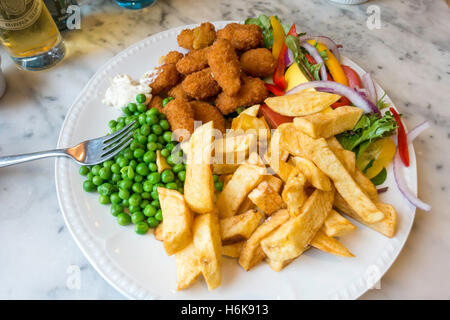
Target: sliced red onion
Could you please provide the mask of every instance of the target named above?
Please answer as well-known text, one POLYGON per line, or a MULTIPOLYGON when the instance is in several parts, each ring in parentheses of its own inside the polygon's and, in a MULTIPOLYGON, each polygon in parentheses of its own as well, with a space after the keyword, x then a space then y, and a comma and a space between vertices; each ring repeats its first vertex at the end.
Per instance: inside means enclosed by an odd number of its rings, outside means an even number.
POLYGON ((295 61, 294 58, 292 51, 288 48, 286 51, 284 58, 285 56, 285 63, 286 67, 288 67, 295 61))
POLYGON ((327 78, 327 74, 325 65, 324 61, 322 57, 319 53, 315 47, 306 42, 304 42, 300 45, 315 59, 316 63, 321 63, 320 74, 321 72, 321 78, 322 80, 326 80, 327 78))
POLYGON ((327 92, 332 92, 339 95, 347 97, 356 107, 363 109, 365 113, 369 113, 373 112, 379 114, 381 114, 377 107, 366 98, 351 88, 342 84, 332 81, 312 81, 303 83, 295 87, 285 94, 292 94, 297 93, 309 88, 320 88, 327 92))
POLYGON ((313 40, 319 42, 323 44, 332 52, 339 62, 341 61, 340 53, 338 47, 338 45, 331 39, 327 37, 323 36, 312 36, 304 35, 299 38, 301 43, 302 42, 309 40, 313 40))
MULTIPOLYGON (((403 174, 401 170, 403 167, 401 159, 398 151, 398 149, 394 158, 393 168, 395 180, 399 189, 402 194, 411 204, 420 209, 426 211, 431 211, 431 206, 418 198, 409 188, 407 184, 403 174)), ((407 136, 408 143, 412 143, 415 138, 422 132, 429 127, 429 122, 425 122, 414 128, 407 136)))
POLYGON ((367 96, 370 101, 375 104, 377 103, 377 95, 375 86, 370 73, 365 73, 361 78, 362 83, 363 87, 367 90, 367 96))

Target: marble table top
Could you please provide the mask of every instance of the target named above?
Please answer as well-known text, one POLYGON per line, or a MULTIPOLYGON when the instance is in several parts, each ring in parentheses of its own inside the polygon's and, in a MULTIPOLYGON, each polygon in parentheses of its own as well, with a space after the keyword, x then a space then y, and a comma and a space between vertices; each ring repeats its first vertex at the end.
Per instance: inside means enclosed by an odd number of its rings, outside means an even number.
MULTIPOLYGON (((449 181, 450 171, 450 10, 444 0, 375 1, 353 6, 335 4, 326 0, 300 0, 256 1, 160 0, 152 7, 139 11, 125 11, 108 0, 81 1, 82 17, 81 30, 63 33, 69 51, 63 62, 50 70, 34 73, 18 70, 2 49, 2 68, 7 81, 7 93, 0 100, 0 155, 28 152, 54 148, 65 114, 77 95, 98 67, 123 49, 137 41, 160 31, 177 26, 211 20, 237 20, 262 13, 278 15, 284 21, 296 21, 299 30, 330 36, 343 46, 343 52, 373 74, 374 78, 385 88, 403 114, 407 125, 411 128, 425 119, 431 121, 431 130, 423 134, 415 144, 418 160, 420 198, 434 206, 430 213, 418 211, 412 232, 401 254, 382 280, 380 289, 368 291, 362 299, 450 299, 450 185, 449 181), (373 6, 379 9, 381 20, 380 29, 369 29, 366 24, 373 6)), ((37 162, 0 169, 0 299, 121 299, 124 298, 100 277, 80 251, 66 228, 58 206, 54 180, 54 160, 42 160, 37 162), (79 287, 73 280, 78 273, 79 287)))

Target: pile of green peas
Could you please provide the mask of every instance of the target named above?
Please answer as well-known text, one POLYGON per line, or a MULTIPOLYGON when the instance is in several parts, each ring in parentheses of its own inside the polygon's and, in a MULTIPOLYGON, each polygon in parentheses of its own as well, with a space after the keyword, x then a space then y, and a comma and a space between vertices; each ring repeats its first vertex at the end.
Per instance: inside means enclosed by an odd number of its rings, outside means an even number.
MULTIPOLYGON (((186 175, 185 164, 180 160, 183 156, 182 151, 172 152, 178 143, 172 140, 172 134, 169 123, 164 115, 155 108, 147 109, 145 94, 138 94, 136 98, 136 103, 132 102, 122 109, 124 115, 115 120, 109 121, 110 133, 116 132, 134 120, 136 120, 133 141, 128 147, 124 149, 112 159, 91 167, 81 166, 78 172, 87 179, 83 182, 83 187, 86 192, 99 192, 99 202, 104 205, 111 204, 110 211, 120 225, 124 226, 134 223, 136 234, 146 234, 150 228, 156 228, 163 219, 157 188, 163 187, 185 193, 183 188, 186 175), (158 173, 158 168, 156 162, 158 149, 171 168, 158 173)), ((170 99, 166 98, 162 105, 167 104, 170 99)))

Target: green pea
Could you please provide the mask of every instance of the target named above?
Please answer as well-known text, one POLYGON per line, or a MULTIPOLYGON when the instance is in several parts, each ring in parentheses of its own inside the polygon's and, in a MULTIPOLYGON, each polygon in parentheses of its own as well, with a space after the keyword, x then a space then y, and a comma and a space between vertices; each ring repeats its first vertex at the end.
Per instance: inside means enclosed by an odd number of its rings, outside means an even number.
POLYGON ((148 167, 151 172, 153 172, 157 171, 158 168, 157 167, 156 163, 149 163, 148 167))
POLYGON ((151 115, 147 115, 146 118, 146 123, 151 126, 151 125, 158 124, 159 120, 159 117, 157 115, 153 114, 151 115))
POLYGON ((224 181, 218 181, 214 183, 215 189, 218 191, 222 191, 224 183, 222 182, 224 181))
POLYGON ((163 120, 167 119, 166 116, 162 113, 160 113, 159 116, 160 119, 163 120))
POLYGON ((161 155, 165 157, 166 159, 170 154, 169 150, 165 149, 162 149, 161 151, 161 155))
POLYGON ((129 205, 129 212, 132 213, 140 211, 141 208, 140 205, 129 205))
POLYGON ((150 150, 146 152, 143 157, 143 161, 146 163, 151 163, 155 162, 157 157, 155 152, 151 150, 150 150))
POLYGON ((160 204, 159 200, 153 200, 151 203, 152 206, 156 208, 160 208, 160 204))
POLYGON ((145 151, 144 150, 139 148, 139 149, 134 150, 134 153, 133 154, 136 159, 138 159, 142 158, 145 153, 145 151))
POLYGON ((124 128, 125 124, 119 123, 118 123, 115 128, 116 131, 118 131, 124 128))
POLYGON ((149 181, 147 180, 143 182, 143 190, 146 192, 151 192, 153 187, 153 184, 149 181))
POLYGON ((157 210, 155 207, 150 204, 151 205, 147 205, 144 209, 143 212, 145 216, 150 217, 155 215, 157 210))
POLYGON ((135 193, 130 196, 129 201, 130 205, 137 206, 140 204, 141 200, 141 196, 138 194, 135 193))
POLYGON ((116 163, 115 163, 111 165, 110 169, 112 173, 119 173, 120 171, 120 166, 116 163))
POLYGON ((148 193, 148 198, 144 198, 143 194, 144 195, 147 193, 142 193, 141 196, 143 200, 142 200, 140 205, 141 209, 143 209, 150 203, 148 199, 150 198, 150 194, 148 192, 147 195, 148 193))
POLYGON ((138 193, 142 193, 143 191, 143 187, 141 183, 135 182, 132 186, 132 188, 133 192, 138 193))
MULTIPOLYGON (((151 196, 149 192, 142 192, 141 195, 142 199, 148 200, 152 197, 151 196)), ((142 206, 142 203, 141 204, 142 206)))
POLYGON ((118 185, 119 189, 128 190, 132 187, 132 181, 128 180, 124 180, 120 181, 118 185))
POLYGON ((153 200, 157 200, 159 199, 159 195, 157 191, 152 191, 151 193, 151 197, 153 200))
POLYGON ((161 181, 161 177, 159 173, 158 172, 154 172, 150 174, 149 173, 148 179, 150 182, 151 183, 154 185, 160 182, 161 181))
POLYGON ((174 157, 171 153, 167 158, 167 161, 170 166, 174 166, 178 163, 174 160, 178 158, 174 157))
POLYGON ((160 113, 158 109, 154 107, 153 107, 147 111, 147 114, 150 115, 159 115, 160 113))
POLYGON ((154 143, 158 142, 158 136, 156 134, 152 133, 148 136, 148 142, 156 142, 154 143))
POLYGON ((138 103, 137 107, 137 111, 142 113, 146 111, 147 110, 147 106, 143 103, 138 103))
POLYGON ((177 177, 178 175, 179 181, 180 179, 183 183, 185 181, 186 175, 186 171, 183 170, 183 171, 178 172, 177 177))
POLYGON ((135 175, 134 181, 137 182, 142 182, 144 178, 143 176, 139 174, 135 174, 135 175))
POLYGON ((112 174, 111 175, 111 171, 109 167, 104 167, 99 170, 99 175, 102 179, 106 180, 110 179, 112 174))
POLYGON ((145 217, 141 211, 136 211, 138 212, 134 212, 131 216, 132 223, 135 224, 140 223, 138 222, 144 221, 145 217))
POLYGON ((81 166, 79 169, 79 174, 83 176, 85 176, 90 172, 89 168, 85 166, 81 166))
POLYGON ((174 97, 166 97, 164 100, 163 98, 162 105, 164 108, 167 104, 168 103, 172 100, 174 100, 174 97))
POLYGON ((174 182, 169 182, 171 183, 167 183, 166 186, 167 189, 176 190, 178 189, 178 185, 174 182))
POLYGON ((129 179, 133 179, 134 177, 134 171, 132 166, 130 166, 132 165, 128 166, 127 175, 129 179))
POLYGON ((139 94, 136 97, 136 101, 139 103, 144 103, 146 102, 146 98, 145 94, 141 94, 143 93, 139 94))
MULTIPOLYGON (((129 149, 128 149, 126 150, 125 150, 124 154, 124 158, 130 160, 132 160, 134 157, 133 153, 134 149, 133 150, 129 149)), ((138 143, 133 141, 132 144, 135 143, 137 144, 138 143)), ((137 147, 136 148, 137 150, 137 147)))
POLYGON ((128 199, 123 199, 121 203, 121 206, 125 208, 128 208, 129 207, 129 203, 128 199))
POLYGON ((103 167, 108 168, 112 167, 111 166, 114 162, 112 160, 108 160, 104 162, 103 163, 103 167))
POLYGON ((152 130, 153 133, 159 136, 163 133, 163 130, 159 124, 155 124, 151 126, 152 130))
POLYGON ((241 106, 242 107, 238 107, 236 110, 237 114, 238 114, 242 113, 245 109, 245 107, 241 106))
POLYGON ((133 141, 130 145, 130 147, 129 147, 131 151, 133 151, 139 148, 140 146, 140 145, 137 141, 133 141))
POLYGON ((184 170, 184 165, 181 163, 177 164, 175 164, 172 169, 174 173, 177 173, 183 170, 184 170))
POLYGON ((112 194, 113 190, 113 186, 109 183, 103 183, 102 185, 98 186, 98 191, 100 195, 108 196, 112 194))
POLYGON ((100 165, 96 165, 92 167, 91 172, 96 176, 100 175, 99 174, 99 170, 101 169, 101 166, 100 165))
POLYGON ((161 134, 158 138, 158 142, 164 145, 166 144, 166 142, 161 134))
POLYGON ((131 112, 129 113, 134 113, 137 109, 137 104, 135 103, 129 103, 127 106, 129 111, 131 112))
POLYGON ((161 209, 160 209, 156 212, 155 216, 154 216, 156 220, 161 221, 163 220, 163 217, 161 209))
POLYGON ((100 194, 99 199, 100 204, 104 204, 105 205, 110 203, 110 197, 106 195, 101 195, 100 194))
POLYGON ((122 206, 118 204, 112 204, 110 210, 111 214, 114 216, 116 216, 124 212, 122 206))
POLYGON ((119 225, 124 226, 129 225, 131 222, 131 218, 128 214, 124 213, 121 213, 117 215, 117 221, 119 225))
POLYGON ((139 163, 136 168, 136 172, 139 174, 144 176, 149 174, 149 170, 146 164, 144 163, 139 163))
POLYGON ((115 204, 119 204, 121 201, 121 200, 117 192, 115 192, 111 194, 110 197, 111 203, 115 204))
POLYGON ((121 169, 122 168, 128 166, 129 162, 129 160, 124 157, 120 157, 122 158, 119 158, 117 163, 121 169))
POLYGON ((93 172, 90 172, 86 175, 86 179, 90 181, 92 181, 94 176, 92 173, 93 172))
POLYGON ((213 176, 213 181, 216 182, 219 180, 219 176, 215 174, 213 176))
POLYGON ((135 225, 135 232, 140 235, 143 235, 147 233, 149 229, 147 222, 143 221, 139 222, 135 225))
POLYGON ((121 179, 121 175, 117 173, 113 173, 111 179, 112 182, 116 183, 120 181, 121 179))
POLYGON ((137 161, 133 159, 133 160, 130 161, 129 166, 131 166, 134 170, 137 166, 137 161))
POLYGON ((159 142, 157 142, 157 150, 162 150, 163 148, 163 144, 159 142))
POLYGON ((130 192, 128 190, 124 189, 119 189, 119 193, 118 194, 121 199, 125 200, 129 199, 130 195, 130 192))
POLYGON ((148 136, 151 132, 151 129, 149 125, 145 124, 143 124, 140 129, 140 133, 144 136, 148 136))
POLYGON ((147 136, 143 135, 138 135, 136 139, 137 141, 141 146, 142 147, 146 145, 147 141, 147 136))
POLYGON ((182 194, 184 194, 184 188, 183 187, 179 187, 178 189, 178 193, 179 192, 182 194))
MULTIPOLYGON (((126 106, 122 108, 122 112, 126 115, 128 116, 132 114, 128 108, 127 106, 126 106)), ((119 123, 119 120, 122 118, 119 118, 118 121, 119 123)))
POLYGON ((85 180, 83 183, 83 189, 87 192, 92 192, 96 190, 96 186, 93 182, 89 180, 85 180))
POLYGON ((139 114, 138 118, 138 122, 141 126, 142 125, 146 123, 146 118, 145 114, 139 114))
MULTIPOLYGON (((162 121, 161 119, 159 123, 160 125, 163 129, 164 130, 168 130, 170 129, 170 125, 168 121, 164 119, 162 121)), ((169 132, 171 131, 167 131, 165 132, 169 132)), ((172 140, 168 140, 168 142, 170 141, 172 140)), ((171 136, 170 139, 172 138, 171 136)))
POLYGON ((174 181, 174 175, 172 171, 168 169, 165 169, 161 174, 161 181, 164 183, 169 183, 173 181, 174 181))
POLYGON ((147 220, 148 226, 151 228, 155 228, 159 225, 159 221, 157 220, 153 217, 149 217, 147 220))
POLYGON ((103 179, 99 176, 97 176, 97 175, 93 177, 92 182, 97 186, 101 185, 103 183, 103 179))

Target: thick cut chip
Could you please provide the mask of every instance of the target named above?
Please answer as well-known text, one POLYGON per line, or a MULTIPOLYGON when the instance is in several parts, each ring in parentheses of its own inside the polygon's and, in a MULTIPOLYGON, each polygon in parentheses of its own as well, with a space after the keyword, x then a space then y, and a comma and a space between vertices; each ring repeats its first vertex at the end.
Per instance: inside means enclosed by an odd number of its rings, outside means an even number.
POLYGON ((239 164, 221 164, 213 163, 213 173, 218 175, 229 174, 234 173, 237 169, 239 166, 239 164))
POLYGON ((262 223, 253 233, 248 240, 244 243, 239 259, 239 264, 247 271, 263 260, 265 256, 262 250, 260 245, 261 241, 289 219, 289 214, 287 210, 283 209, 273 214, 262 223))
POLYGON ((282 194, 282 198, 287 205, 288 210, 291 216, 294 217, 300 214, 301 209, 307 198, 305 190, 306 179, 304 175, 296 168, 292 170, 292 171, 284 187, 282 194))
POLYGON ((272 175, 265 175, 263 179, 263 181, 266 181, 269 185, 275 192, 280 193, 283 184, 282 180, 272 175))
POLYGON ((186 203, 182 194, 177 191, 164 188, 158 186, 158 193, 164 222, 163 233, 163 241, 165 250, 168 255, 171 255, 185 248, 192 240, 191 226, 192 226, 193 215, 186 203))
POLYGON ((196 216, 193 225, 193 240, 199 259, 201 270, 207 284, 209 290, 212 290, 218 287, 221 283, 222 246, 220 236, 220 228, 218 218, 216 212, 196 216))
POLYGON ((248 196, 249 199, 262 211, 266 214, 269 215, 281 209, 287 207, 280 195, 275 191, 272 188, 267 181, 262 181, 248 196))
POLYGON ((239 242, 222 246, 222 255, 233 258, 238 258, 240 255, 244 242, 242 241, 243 242, 239 242))
POLYGON ((221 193, 220 193, 216 204, 221 218, 231 217, 236 214, 241 204, 245 199, 250 191, 260 183, 265 173, 265 168, 263 167, 247 164, 242 164, 233 175, 231 179, 226 185, 221 193))
POLYGON ((312 246, 322 251, 335 255, 345 257, 354 257, 354 255, 341 243, 336 239, 327 235, 320 229, 316 234, 311 242, 311 246, 312 246))
POLYGON ((282 115, 296 117, 310 115, 322 111, 341 98, 339 95, 316 91, 305 91, 305 90, 298 93, 280 96, 266 98, 265 103, 274 111, 282 115))
POLYGON ((177 271, 177 290, 182 290, 188 288, 198 277, 201 273, 200 263, 198 253, 192 241, 187 247, 180 251, 175 254, 175 259, 177 271))
POLYGON ((255 207, 254 203, 247 197, 246 197, 239 207, 238 211, 237 212, 238 215, 246 212, 251 209, 254 209, 255 207))
POLYGON ((268 265, 269 265, 271 269, 277 272, 281 271, 281 270, 293 261, 295 259, 291 259, 282 261, 277 260, 273 260, 266 258, 266 261, 268 265))
POLYGON ((191 209, 195 212, 201 214, 211 212, 214 210, 214 185, 213 176, 211 168, 213 133, 213 122, 208 122, 195 130, 189 141, 190 146, 187 155, 186 175, 184 189, 184 193, 186 201, 191 209))
POLYGON ((331 210, 334 196, 334 192, 322 191, 316 189, 308 199, 302 208, 301 213, 296 217, 292 217, 275 231, 261 242, 261 246, 267 257, 271 260, 278 260, 282 261, 295 258, 302 254, 310 243, 322 225, 331 210))
POLYGON ((330 179, 311 161, 307 159, 302 157, 295 156, 291 157, 289 161, 293 164, 303 173, 310 184, 316 188, 325 191, 331 191, 332 187, 330 179))
POLYGON ((334 136, 345 131, 353 129, 363 113, 362 109, 355 107, 347 106, 343 106, 329 112, 322 112, 302 117, 294 118, 294 125, 303 132, 314 138, 318 138, 322 137, 327 138, 334 136))
POLYGON ((385 216, 383 220, 373 223, 368 223, 362 219, 359 215, 340 195, 336 195, 334 206, 341 212, 347 215, 361 223, 373 229, 390 238, 394 236, 396 228, 397 222, 397 213, 395 209, 392 205, 386 204, 375 200, 375 204, 379 210, 383 212, 385 216))
POLYGON ((327 142, 330 148, 349 173, 353 176, 355 174, 356 162, 356 157, 354 152, 347 150, 344 149, 339 142, 335 137, 327 138, 327 142))
POLYGON ((334 210, 332 210, 329 214, 322 227, 323 232, 330 237, 338 237, 343 236, 356 230, 358 228, 347 219, 334 210))
POLYGON ((257 139, 255 134, 247 133, 249 134, 233 135, 228 135, 224 138, 218 139, 214 142, 214 163, 230 165, 241 164, 245 161, 250 152, 256 150, 256 143, 257 139))
POLYGON ((220 227, 222 243, 227 244, 237 242, 248 239, 257 227, 263 216, 261 212, 254 210, 250 210, 245 213, 222 219, 220 219, 220 227))
POLYGON ((160 223, 155 229, 154 233, 155 239, 159 241, 163 241, 164 239, 163 227, 163 223, 161 221, 160 223))
POLYGON ((355 180, 361 188, 372 200, 373 201, 377 201, 378 199, 378 192, 375 186, 370 179, 366 177, 362 171, 356 166, 355 168, 355 172, 353 176, 355 180))

